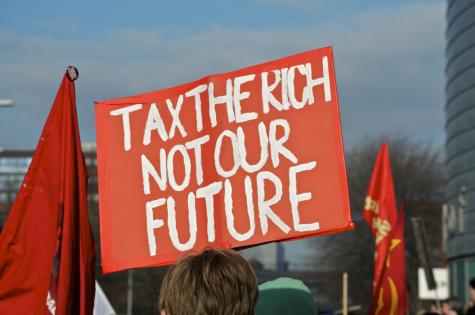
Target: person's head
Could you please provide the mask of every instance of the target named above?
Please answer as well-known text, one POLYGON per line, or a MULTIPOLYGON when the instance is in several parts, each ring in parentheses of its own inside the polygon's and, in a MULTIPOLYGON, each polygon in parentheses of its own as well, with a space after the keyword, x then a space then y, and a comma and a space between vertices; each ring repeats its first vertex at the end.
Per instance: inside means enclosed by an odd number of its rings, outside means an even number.
POLYGON ((262 283, 259 287, 259 297, 256 308, 256 315, 312 315, 317 314, 317 307, 312 294, 310 290, 302 281, 290 278, 282 277, 274 280, 262 283))
POLYGON ((451 297, 449 298, 443 302, 442 307, 442 313, 445 315, 462 315, 464 311, 464 305, 462 301, 455 297, 451 297))
POLYGON ((475 278, 472 278, 469 283, 469 288, 470 286, 469 291, 470 289, 469 294, 471 302, 475 304, 475 278))
POLYGON ((159 305, 162 314, 171 315, 254 315, 258 294, 257 282, 255 274, 249 263, 238 253, 232 250, 220 249, 207 249, 198 255, 186 255, 168 269, 161 287, 159 305))

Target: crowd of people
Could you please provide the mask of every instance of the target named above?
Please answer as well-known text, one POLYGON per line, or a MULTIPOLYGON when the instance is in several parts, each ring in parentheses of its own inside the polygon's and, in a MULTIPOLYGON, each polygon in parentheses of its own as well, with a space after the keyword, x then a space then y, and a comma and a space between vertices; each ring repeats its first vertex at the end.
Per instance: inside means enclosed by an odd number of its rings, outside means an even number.
MULTIPOLYGON (((162 284, 160 292, 159 305, 162 315, 304 315, 317 315, 317 307, 311 291, 302 281, 289 278, 280 278, 257 285, 256 276, 250 264, 237 251, 222 249, 206 249, 201 254, 185 256, 169 268, 162 284)), ((458 299, 454 297, 444 300, 440 309, 434 307, 430 312, 420 311, 420 315, 475 315, 475 278, 470 281, 470 295, 471 305, 466 305, 458 299)))

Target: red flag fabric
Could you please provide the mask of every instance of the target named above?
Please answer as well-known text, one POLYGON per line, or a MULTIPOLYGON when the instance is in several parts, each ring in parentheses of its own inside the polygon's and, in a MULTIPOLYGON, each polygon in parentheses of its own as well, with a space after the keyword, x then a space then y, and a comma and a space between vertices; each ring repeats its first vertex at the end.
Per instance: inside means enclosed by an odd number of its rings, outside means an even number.
POLYGON ((374 293, 370 310, 368 314, 373 315, 403 315, 407 314, 406 272, 405 251, 404 222, 404 204, 399 214, 397 224, 394 231, 391 236, 389 251, 384 266, 380 280, 374 293))
POLYGON ((376 162, 373 171, 364 205, 363 216, 370 226, 375 239, 375 262, 374 267, 373 290, 374 291, 379 281, 390 246, 390 237, 395 227, 397 220, 397 212, 393 180, 390 163, 389 152, 386 144, 383 144, 378 154, 376 162))
POLYGON ((95 252, 88 214, 86 182, 87 176, 78 129, 75 99, 75 83, 65 74, 42 133, 31 163, 11 210, 0 237, 0 314, 54 314, 58 315, 75 314, 92 314, 95 288, 95 252))

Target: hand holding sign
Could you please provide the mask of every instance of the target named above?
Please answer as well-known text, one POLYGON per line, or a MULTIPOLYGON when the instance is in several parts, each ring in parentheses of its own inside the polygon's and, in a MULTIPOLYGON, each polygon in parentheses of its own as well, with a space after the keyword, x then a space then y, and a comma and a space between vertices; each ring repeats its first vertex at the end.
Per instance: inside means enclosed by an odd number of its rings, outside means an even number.
POLYGON ((300 238, 352 228, 349 210, 336 89, 331 48, 324 48, 230 73, 208 77, 189 84, 127 98, 98 102, 96 107, 102 253, 104 271, 109 272, 131 267, 171 264, 186 251, 199 250, 207 246, 220 247, 239 247, 277 240, 300 238))

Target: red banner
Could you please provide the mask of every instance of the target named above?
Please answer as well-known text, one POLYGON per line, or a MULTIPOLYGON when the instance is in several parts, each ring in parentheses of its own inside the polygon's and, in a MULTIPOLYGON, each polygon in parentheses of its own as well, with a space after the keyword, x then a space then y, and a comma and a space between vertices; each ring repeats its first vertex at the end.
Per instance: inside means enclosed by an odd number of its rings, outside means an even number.
POLYGON ((225 74, 209 76, 194 82, 154 92, 96 103, 97 142, 103 271, 107 273, 127 268, 170 264, 186 252, 211 247, 235 248, 273 241, 295 239, 346 230, 353 227, 350 213, 332 48, 323 48, 225 74))
POLYGON ((55 98, 30 165, 11 209, 0 237, 0 314, 27 314, 88 315, 93 313, 95 288, 95 253, 93 237, 89 221, 87 197, 87 172, 82 151, 77 119, 74 77, 77 78, 77 70, 73 67, 68 67, 55 98))
POLYGON ((380 315, 384 314, 397 315, 403 315, 407 314, 407 301, 406 278, 405 243, 404 227, 405 219, 405 204, 403 204, 399 213, 396 226, 390 236, 390 244, 383 268, 381 276, 373 293, 373 298, 368 315, 380 315))
POLYGON ((363 216, 370 226, 372 233, 375 238, 375 260, 374 267, 373 290, 376 290, 389 250, 391 242, 391 236, 394 230, 397 220, 397 214, 396 203, 393 180, 390 161, 389 151, 386 144, 382 144, 375 163, 366 198, 363 211, 363 216))

